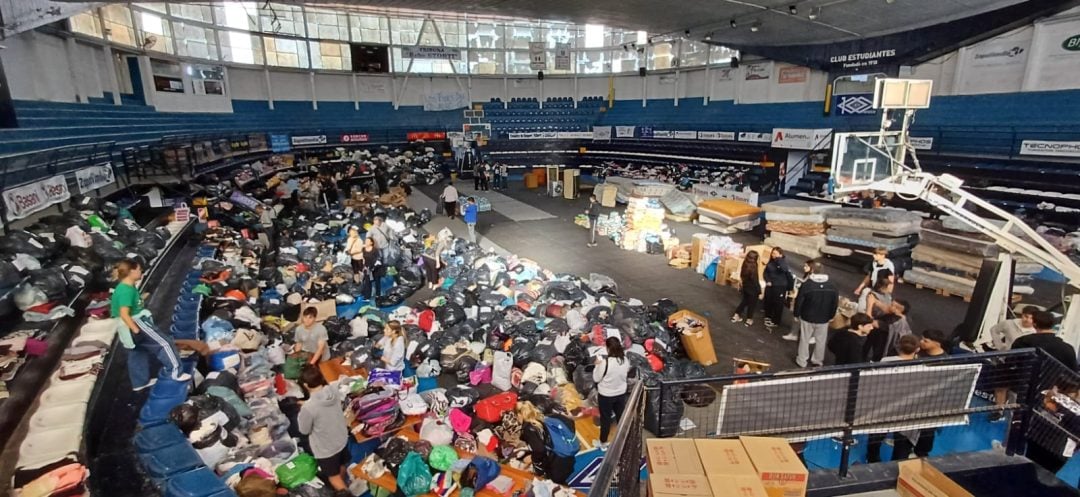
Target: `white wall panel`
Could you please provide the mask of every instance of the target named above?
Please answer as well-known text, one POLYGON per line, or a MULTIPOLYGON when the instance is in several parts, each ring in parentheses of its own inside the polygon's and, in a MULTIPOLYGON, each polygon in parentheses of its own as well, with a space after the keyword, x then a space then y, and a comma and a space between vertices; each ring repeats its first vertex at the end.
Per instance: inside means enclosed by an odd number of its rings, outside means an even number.
POLYGON ((311 93, 309 74, 305 72, 296 72, 270 71, 270 78, 273 97, 275 101, 310 101, 312 96, 311 93))
POLYGON ((359 102, 390 102, 392 98, 392 84, 391 77, 387 76, 360 76, 356 76, 357 94, 359 102))
POLYGON ((263 70, 257 70, 233 68, 229 68, 228 73, 230 88, 232 91, 232 98, 239 100, 268 100, 266 88, 266 79, 263 70))
POLYGON ((1027 78, 1024 85, 1024 90, 1055 90, 1080 88, 1080 16, 1073 15, 1050 19, 1035 25, 1031 56, 1029 58, 1027 78))
POLYGON ((351 85, 351 76, 346 74, 317 74, 315 80, 316 96, 318 101, 347 102, 352 102, 350 87, 351 85))

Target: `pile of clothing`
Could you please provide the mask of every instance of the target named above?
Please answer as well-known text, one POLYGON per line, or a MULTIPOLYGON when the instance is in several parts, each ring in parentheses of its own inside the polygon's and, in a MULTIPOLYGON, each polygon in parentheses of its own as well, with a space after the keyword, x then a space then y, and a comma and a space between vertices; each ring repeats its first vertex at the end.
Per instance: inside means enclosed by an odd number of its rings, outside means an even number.
MULTIPOLYGON (((964 297, 971 297, 984 259, 997 257, 999 248, 992 238, 976 231, 950 217, 946 217, 942 220, 926 220, 922 222, 919 245, 914 248, 912 256, 914 266, 903 275, 908 282, 964 297)), ((1042 266, 1017 255, 1014 282, 1014 293, 1031 294, 1034 290, 1028 285, 1035 274, 1042 270, 1042 266)))
POLYGON ((899 275, 912 267, 912 250, 918 244, 922 218, 919 214, 902 209, 890 208, 863 209, 859 208, 840 208, 827 210, 825 214, 828 229, 826 235, 827 244, 821 248, 821 252, 833 258, 861 267, 872 262, 874 249, 883 248, 887 251, 887 256, 894 264, 899 275))
POLYGON ((821 257, 821 248, 826 245, 826 233, 825 214, 838 206, 829 204, 793 199, 785 199, 762 205, 766 220, 766 229, 770 234, 765 240, 765 244, 811 258, 821 257))

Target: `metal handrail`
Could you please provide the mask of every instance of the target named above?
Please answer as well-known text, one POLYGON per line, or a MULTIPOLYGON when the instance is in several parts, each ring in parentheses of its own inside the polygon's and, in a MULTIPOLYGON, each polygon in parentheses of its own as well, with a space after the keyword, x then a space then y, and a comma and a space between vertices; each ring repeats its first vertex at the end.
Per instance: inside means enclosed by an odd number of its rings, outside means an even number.
MULTIPOLYGON (((587 497, 611 497, 611 486, 614 481, 616 469, 620 469, 618 464, 619 458, 626 450, 635 450, 640 458, 641 453, 640 436, 636 442, 637 447, 630 447, 630 437, 632 425, 638 425, 639 431, 642 420, 642 416, 644 408, 645 389, 642 381, 633 381, 630 385, 627 402, 615 432, 615 437, 608 448, 607 455, 615 457, 606 458, 597 471, 593 484, 590 488, 587 497)), ((637 471, 637 464, 632 469, 636 477, 637 471)))

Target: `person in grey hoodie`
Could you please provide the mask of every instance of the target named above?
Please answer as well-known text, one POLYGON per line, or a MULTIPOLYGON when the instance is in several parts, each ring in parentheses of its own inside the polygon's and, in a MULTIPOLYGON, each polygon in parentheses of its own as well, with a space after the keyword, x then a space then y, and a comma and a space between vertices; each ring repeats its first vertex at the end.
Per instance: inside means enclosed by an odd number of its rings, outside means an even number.
POLYGON ((797 295, 793 313, 800 320, 800 332, 796 362, 799 367, 804 368, 809 364, 815 367, 823 366, 827 343, 828 325, 837 312, 839 301, 839 294, 837 289, 824 272, 824 267, 820 261, 811 261, 807 263, 809 271, 809 277, 801 286, 797 295), (811 358, 809 347, 811 337, 815 340, 813 354, 811 358))
POLYGON ((301 372, 301 381, 309 393, 309 399, 303 403, 297 418, 299 431, 307 437, 312 454, 316 458, 320 477, 332 486, 337 497, 349 494, 344 478, 345 468, 350 461, 347 446, 349 431, 344 415, 342 397, 338 389, 328 385, 318 368, 308 365, 301 372))
POLYGON ((590 198, 590 202, 586 210, 586 214, 589 222, 590 238, 589 242, 587 242, 587 247, 596 247, 596 236, 598 219, 601 213, 601 207, 597 200, 597 196, 593 195, 590 198))

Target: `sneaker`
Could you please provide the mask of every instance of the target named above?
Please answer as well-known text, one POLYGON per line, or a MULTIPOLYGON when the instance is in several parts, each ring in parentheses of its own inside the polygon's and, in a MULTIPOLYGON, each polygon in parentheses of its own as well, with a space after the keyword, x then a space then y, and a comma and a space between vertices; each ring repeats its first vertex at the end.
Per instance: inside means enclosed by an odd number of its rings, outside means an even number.
POLYGON ((765 318, 767 319, 764 319, 763 323, 766 328, 772 328, 776 327, 776 323, 774 323, 771 319, 765 318))
POLYGON ((788 341, 798 341, 799 337, 796 333, 790 333, 783 336, 782 339, 788 341))
POLYGON ((189 374, 187 373, 183 373, 178 376, 174 376, 173 379, 178 382, 186 382, 190 381, 193 377, 189 374))
POLYGON ((745 326, 749 327, 753 326, 753 320, 751 319, 746 319, 744 325, 745 323, 745 326))
POLYGON ((605 442, 606 443, 600 443, 598 447, 602 452, 606 452, 608 449, 610 444, 605 442))
POLYGON ((731 322, 733 323, 737 323, 742 321, 742 318, 740 317, 736 314, 731 317, 731 322))
POLYGON ((157 380, 156 378, 152 378, 147 384, 137 387, 133 388, 132 390, 136 392, 144 390, 151 387, 156 384, 157 380))

